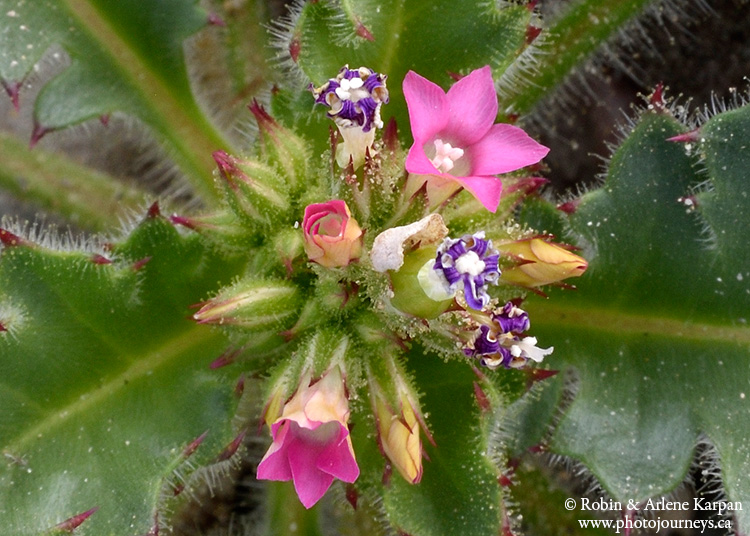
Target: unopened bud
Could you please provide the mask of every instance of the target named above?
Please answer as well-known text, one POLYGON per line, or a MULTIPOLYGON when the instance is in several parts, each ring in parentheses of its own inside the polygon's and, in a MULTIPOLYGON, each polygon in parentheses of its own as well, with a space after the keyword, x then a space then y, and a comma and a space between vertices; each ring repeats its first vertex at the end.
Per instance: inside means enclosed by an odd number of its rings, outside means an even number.
POLYGON ((423 473, 422 460, 422 446, 420 436, 420 426, 415 411, 407 397, 402 396, 400 401, 401 407, 398 413, 394 412, 381 397, 377 396, 375 403, 375 410, 378 423, 378 430, 383 451, 393 465, 407 482, 415 484, 420 481, 423 473))
POLYGON ((296 286, 284 281, 251 280, 241 282, 225 290, 217 296, 204 304, 192 317, 199 323, 241 326, 257 332, 272 330, 277 332, 291 324, 300 306, 302 301, 296 286))
POLYGON ((254 100, 249 108, 258 123, 263 150, 273 161, 278 163, 280 169, 286 176, 287 181, 293 187, 304 184, 308 169, 309 151, 305 141, 290 130, 281 125, 265 111, 263 107, 254 100))
POLYGON ((290 206, 287 192, 288 186, 277 170, 266 164, 257 161, 246 159, 239 159, 222 151, 217 151, 212 155, 217 163, 220 175, 226 182, 227 199, 230 206, 240 219, 252 225, 259 223, 268 224, 280 213, 286 211, 290 206))
POLYGON ((344 201, 338 200, 334 200, 323 203, 307 205, 303 222, 304 248, 310 260, 329 268, 347 266, 351 261, 359 258, 361 254, 362 242, 362 231, 355 219, 351 217, 350 210, 344 201))
POLYGON ((588 265, 586 260, 557 244, 548 242, 541 238, 537 237, 497 245, 497 250, 516 261, 516 265, 502 270, 501 278, 506 282, 530 288, 556 283, 568 278, 581 276, 586 270, 588 265))

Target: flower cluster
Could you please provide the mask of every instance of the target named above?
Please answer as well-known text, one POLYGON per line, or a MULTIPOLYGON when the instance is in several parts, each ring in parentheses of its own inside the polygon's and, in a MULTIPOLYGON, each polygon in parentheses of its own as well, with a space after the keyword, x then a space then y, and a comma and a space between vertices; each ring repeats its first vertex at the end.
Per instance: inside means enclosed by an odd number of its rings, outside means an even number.
MULTIPOLYGON (((353 484, 361 474, 349 426, 366 404, 349 405, 351 397, 370 403, 372 434, 383 457, 383 484, 396 474, 410 484, 419 484, 426 469, 423 438, 435 445, 420 407, 418 380, 409 373, 406 337, 446 354, 453 353, 491 369, 521 367, 542 361, 552 350, 537 347, 537 339, 526 334, 530 326, 529 315, 512 300, 498 308, 503 293, 532 289, 584 273, 586 261, 544 236, 519 235, 518 228, 503 223, 513 214, 508 206, 491 218, 482 208, 497 212, 502 192, 501 175, 539 162, 548 152, 518 127, 496 122, 498 103, 489 66, 473 71, 446 91, 411 71, 402 83, 415 143, 408 149, 399 147, 396 132, 385 135, 387 151, 362 166, 375 152, 376 131, 383 126, 380 109, 389 99, 385 76, 365 67, 345 68, 319 88, 311 88, 317 104, 325 105, 343 140, 334 143, 337 167, 322 180, 305 188, 309 167, 303 142, 270 118, 256 103, 253 111, 264 133, 266 160, 238 159, 221 152, 214 155, 226 185, 229 206, 247 227, 271 235, 268 250, 278 252, 280 262, 262 276, 241 280, 203 304, 193 317, 197 322, 240 328, 253 340, 247 346, 289 356, 276 365, 264 414, 273 441, 258 467, 258 479, 292 481, 301 502, 308 509, 318 502, 336 479, 353 484), (285 218, 289 225, 278 231, 273 222, 285 218), (459 193, 465 188, 479 203, 459 193), (451 226, 465 234, 450 235, 451 226)), ((361 456, 360 463, 371 463, 371 457, 361 456)))

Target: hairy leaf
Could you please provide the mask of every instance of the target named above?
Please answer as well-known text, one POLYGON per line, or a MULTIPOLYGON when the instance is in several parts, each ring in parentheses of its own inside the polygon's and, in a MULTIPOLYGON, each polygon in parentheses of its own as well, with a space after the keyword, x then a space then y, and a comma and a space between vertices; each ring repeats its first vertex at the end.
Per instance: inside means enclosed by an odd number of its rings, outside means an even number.
POLYGON ((13 99, 23 98, 22 85, 46 52, 61 62, 63 53, 69 55, 70 65, 43 87, 35 103, 35 126, 32 143, 51 130, 57 130, 89 119, 121 112, 133 115, 148 124, 169 147, 171 155, 199 191, 208 199, 214 198, 211 151, 227 146, 222 137, 206 119, 193 97, 182 52, 183 40, 206 24, 207 16, 192 0, 39 0, 0 0, 4 31, 0 35, 0 79, 13 99))
POLYGON ((16 535, 38 534, 78 514, 98 507, 76 534, 142 535, 164 520, 163 502, 190 475, 191 468, 216 458, 238 431, 229 429, 235 405, 231 380, 208 369, 210 362, 226 348, 226 339, 219 333, 188 321, 188 306, 200 300, 220 280, 226 281, 237 267, 206 250, 195 234, 182 238, 170 224, 158 217, 149 217, 123 243, 115 246, 110 264, 101 253, 52 251, 26 242, 5 247, 0 258, 0 346, 2 419, 0 423, 0 443, 7 462, 0 469, 0 518, 6 532, 16 535), (185 466, 184 448, 206 431, 205 441, 185 466))
POLYGON ((684 479, 701 434, 715 445, 728 499, 742 502, 743 511, 736 512, 741 529, 749 524, 750 492, 745 476, 750 468, 748 395, 750 332, 746 325, 750 301, 747 243, 743 233, 750 225, 750 202, 747 195, 746 171, 750 165, 750 107, 715 116, 704 125, 692 143, 686 145, 666 140, 684 130, 666 111, 647 113, 613 156, 605 185, 585 195, 570 221, 571 231, 590 259, 590 266, 575 292, 556 293, 548 302, 529 302, 536 334, 555 341, 555 358, 573 367, 579 378, 577 395, 562 419, 551 442, 555 450, 582 460, 617 501, 638 501, 670 491, 684 479), (687 208, 682 199, 707 178, 708 182, 687 208), (698 166, 696 153, 704 160, 698 166))

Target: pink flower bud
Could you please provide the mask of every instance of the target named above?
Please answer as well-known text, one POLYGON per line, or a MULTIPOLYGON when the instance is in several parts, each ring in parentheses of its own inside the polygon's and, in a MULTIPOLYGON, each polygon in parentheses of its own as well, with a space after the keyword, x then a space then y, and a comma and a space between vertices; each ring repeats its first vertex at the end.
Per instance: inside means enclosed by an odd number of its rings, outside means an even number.
MULTIPOLYGON (((348 401, 340 368, 336 365, 311 385, 309 373, 304 375, 296 393, 284 406, 280 416, 271 424, 273 443, 259 464, 257 474, 258 479, 284 481, 293 480, 296 491, 304 507, 310 508, 325 494, 335 478, 352 484, 358 477, 359 473, 347 425, 349 414, 348 401)), ((271 411, 267 411, 267 416, 271 417, 271 411)))
POLYGON ((305 214, 303 222, 304 247, 309 259, 327 268, 347 266, 351 261, 360 257, 362 246, 362 232, 356 220, 352 218, 349 208, 343 200, 333 200, 324 203, 308 205, 305 210, 305 214))

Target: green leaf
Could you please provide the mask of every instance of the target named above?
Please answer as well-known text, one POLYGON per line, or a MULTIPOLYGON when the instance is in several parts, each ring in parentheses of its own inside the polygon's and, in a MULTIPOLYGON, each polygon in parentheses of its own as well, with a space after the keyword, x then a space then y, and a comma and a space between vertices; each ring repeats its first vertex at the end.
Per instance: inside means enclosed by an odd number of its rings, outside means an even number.
POLYGON ((42 88, 35 103, 35 131, 32 142, 48 131, 60 129, 93 118, 119 112, 133 115, 149 125, 170 150, 170 154, 199 191, 208 199, 217 198, 212 182, 213 163, 210 157, 211 150, 226 148, 227 143, 208 121, 193 98, 182 51, 183 40, 206 24, 207 16, 193 0, 42 0, 35 2, 0 0, 0 11, 4 19, 4 30, 0 36, 0 80, 12 91, 26 80, 43 54, 50 49, 57 59, 61 55, 56 47, 61 47, 70 56, 71 64, 42 88))
POLYGON ((289 34, 287 46, 298 52, 297 63, 317 87, 336 76, 345 62, 352 68, 366 66, 389 76, 390 104, 383 108, 383 117, 394 116, 403 130, 408 124, 408 115, 400 84, 408 71, 412 70, 446 88, 452 83, 451 73, 467 74, 471 70, 489 64, 497 72, 503 72, 523 46, 526 27, 531 13, 523 6, 502 5, 474 0, 461 3, 460 8, 451 0, 343 0, 306 3, 289 34))
POLYGON ((164 505, 181 477, 188 478, 194 467, 214 460, 238 432, 229 426, 236 404, 228 376, 209 370, 209 363, 226 349, 227 342, 220 332, 198 326, 188 318, 188 306, 204 298, 217 282, 229 280, 238 267, 207 251, 197 235, 180 236, 171 225, 159 217, 148 217, 123 244, 114 246, 112 264, 92 261, 92 253, 55 251, 26 244, 5 247, 0 258, 0 321, 6 331, 0 332, 0 402, 4 409, 0 427, 0 443, 7 461, 0 469, 0 518, 7 534, 36 535, 75 515, 95 507, 99 508, 75 534, 142 535, 150 530, 156 521, 166 524, 164 505), (208 436, 186 465, 182 453, 187 445, 206 431, 208 436))
POLYGON ((750 307, 748 249, 744 232, 750 225, 750 201, 747 195, 746 171, 750 165, 750 107, 715 116, 704 125, 693 143, 686 145, 666 140, 685 129, 664 111, 646 113, 612 158, 607 179, 602 188, 586 194, 570 220, 571 235, 577 238, 591 264, 587 273, 576 285, 579 290, 554 293, 548 302, 528 301, 534 333, 542 341, 555 341, 555 362, 573 366, 578 376, 577 394, 557 428, 551 443, 555 450, 583 461, 617 501, 640 500, 671 491, 684 479, 701 433, 715 446, 728 500, 742 502, 743 511, 736 512, 740 530, 750 525, 750 488, 745 477, 750 469, 750 414, 748 410, 750 338, 746 315, 750 307), (692 214, 680 200, 708 178, 704 191, 696 195, 697 211, 692 214), (704 161, 697 166, 696 151, 704 161))

